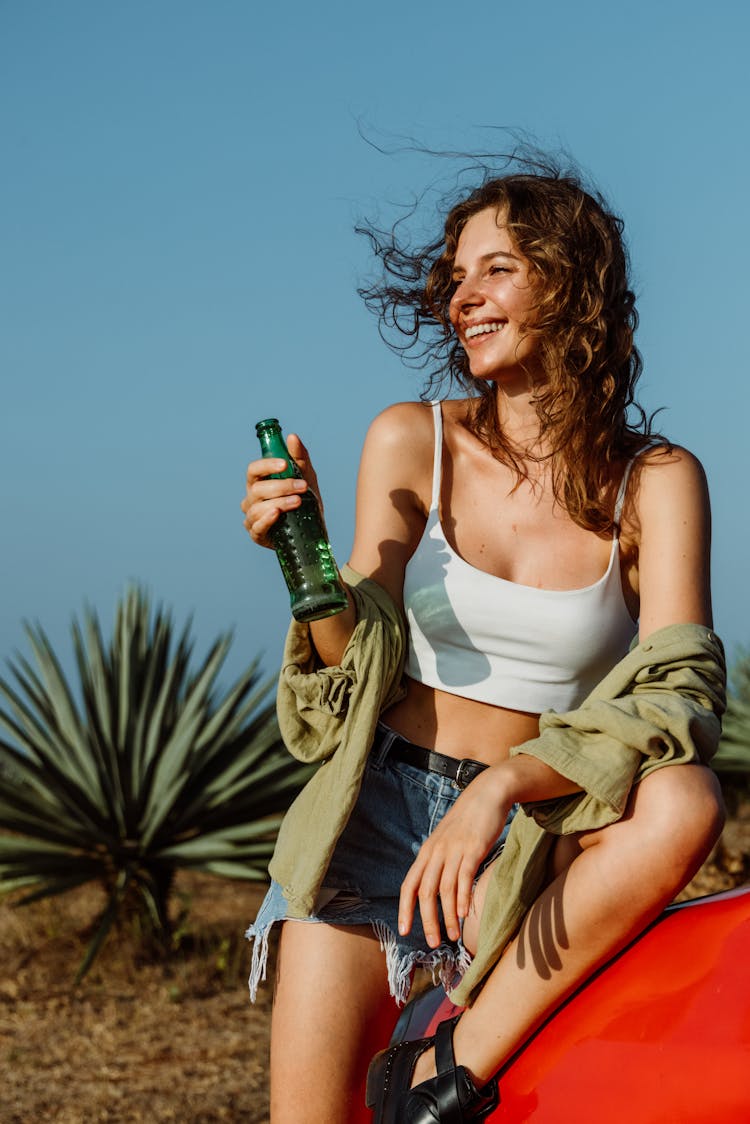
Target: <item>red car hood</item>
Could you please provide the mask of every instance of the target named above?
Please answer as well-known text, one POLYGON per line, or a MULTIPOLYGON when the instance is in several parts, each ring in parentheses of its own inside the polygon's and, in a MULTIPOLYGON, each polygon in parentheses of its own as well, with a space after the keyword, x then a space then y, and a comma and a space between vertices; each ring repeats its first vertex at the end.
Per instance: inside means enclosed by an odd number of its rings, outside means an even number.
MULTIPOLYGON (((750 1122, 750 886, 670 907, 652 927, 579 990, 541 1028, 500 1074, 501 1104, 487 1121, 503 1124, 532 1121, 536 1124, 713 1124, 750 1122)), ((414 1038, 433 1033, 437 1023, 457 1011, 438 988, 406 1007, 394 1037, 414 1038)))

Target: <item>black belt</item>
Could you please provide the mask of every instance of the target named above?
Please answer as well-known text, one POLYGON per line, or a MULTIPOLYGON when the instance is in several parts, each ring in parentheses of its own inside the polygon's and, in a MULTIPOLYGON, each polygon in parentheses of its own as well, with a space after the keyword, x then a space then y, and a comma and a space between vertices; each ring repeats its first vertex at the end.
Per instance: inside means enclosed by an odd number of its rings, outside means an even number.
POLYGON ((450 779, 459 789, 463 789, 480 773, 488 766, 472 759, 459 759, 418 746, 395 732, 389 731, 392 739, 388 751, 389 756, 397 760, 450 779))

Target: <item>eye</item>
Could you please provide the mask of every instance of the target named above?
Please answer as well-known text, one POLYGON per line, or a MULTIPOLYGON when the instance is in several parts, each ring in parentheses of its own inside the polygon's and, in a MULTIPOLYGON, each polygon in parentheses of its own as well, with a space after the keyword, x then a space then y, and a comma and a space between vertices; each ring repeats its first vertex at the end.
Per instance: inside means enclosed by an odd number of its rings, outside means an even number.
POLYGON ((500 273, 506 273, 510 272, 509 268, 504 266, 498 265, 491 265, 488 271, 490 276, 500 273))

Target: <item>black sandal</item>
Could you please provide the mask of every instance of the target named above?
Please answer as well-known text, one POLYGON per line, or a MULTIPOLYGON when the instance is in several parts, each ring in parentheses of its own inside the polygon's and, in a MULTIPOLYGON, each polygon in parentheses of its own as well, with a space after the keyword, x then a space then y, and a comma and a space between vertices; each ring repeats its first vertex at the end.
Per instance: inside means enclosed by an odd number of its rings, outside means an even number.
POLYGON ((434 1037, 400 1043, 376 1055, 370 1065, 367 1079, 366 1106, 374 1111, 373 1124, 456 1124, 483 1119, 500 1103, 496 1078, 489 1082, 482 1090, 478 1090, 464 1066, 456 1066, 452 1041, 456 1018, 440 1023, 434 1037), (417 1059, 434 1044, 437 1076, 414 1087, 409 1087, 417 1059))

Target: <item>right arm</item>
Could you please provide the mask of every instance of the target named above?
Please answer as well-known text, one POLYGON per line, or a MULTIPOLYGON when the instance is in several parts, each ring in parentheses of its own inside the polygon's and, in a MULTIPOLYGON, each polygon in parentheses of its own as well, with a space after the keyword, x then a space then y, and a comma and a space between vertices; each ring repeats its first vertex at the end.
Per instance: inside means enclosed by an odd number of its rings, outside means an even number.
MULTIPOLYGON (((365 441, 358 476, 354 543, 350 563, 358 572, 378 582, 388 592, 398 606, 402 606, 404 569, 420 538, 430 501, 434 434, 431 408, 419 403, 401 403, 387 408, 371 422, 365 441)), ((300 494, 310 486, 319 496, 317 481, 307 450, 298 437, 290 433, 286 444, 305 477, 303 482, 287 479, 269 479, 267 474, 281 470, 284 462, 260 458, 248 466, 246 495, 241 504, 245 517, 244 524, 255 543, 271 548, 268 532, 281 513, 300 506, 300 494)), ((324 665, 338 664, 356 623, 354 607, 350 596, 348 609, 334 616, 310 623, 312 641, 324 665)))

